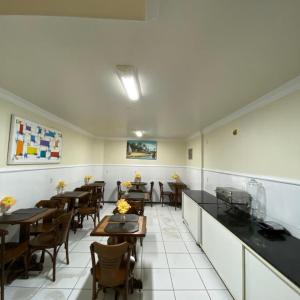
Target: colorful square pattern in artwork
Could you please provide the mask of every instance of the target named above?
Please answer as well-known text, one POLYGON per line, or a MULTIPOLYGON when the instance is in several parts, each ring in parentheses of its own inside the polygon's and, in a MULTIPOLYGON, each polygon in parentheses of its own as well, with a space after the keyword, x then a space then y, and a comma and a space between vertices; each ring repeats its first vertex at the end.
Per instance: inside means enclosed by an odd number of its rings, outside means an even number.
POLYGON ((62 150, 62 136, 61 132, 46 127, 24 119, 12 115, 11 126, 10 139, 8 161, 9 164, 44 163, 56 163, 60 162, 62 150))

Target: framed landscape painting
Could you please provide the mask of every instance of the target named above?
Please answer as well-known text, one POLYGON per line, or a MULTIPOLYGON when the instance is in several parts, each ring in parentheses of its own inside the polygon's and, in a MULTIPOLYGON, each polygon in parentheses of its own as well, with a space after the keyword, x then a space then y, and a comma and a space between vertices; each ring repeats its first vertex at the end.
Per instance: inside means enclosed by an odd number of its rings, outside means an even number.
POLYGON ((35 164, 56 163, 60 163, 62 152, 62 133, 58 131, 33 122, 21 118, 16 116, 12 115, 11 121, 8 157, 8 164, 35 164))
POLYGON ((155 141, 141 140, 128 140, 127 143, 127 153, 126 158, 129 159, 139 159, 152 160, 156 160, 157 158, 157 142, 155 141))

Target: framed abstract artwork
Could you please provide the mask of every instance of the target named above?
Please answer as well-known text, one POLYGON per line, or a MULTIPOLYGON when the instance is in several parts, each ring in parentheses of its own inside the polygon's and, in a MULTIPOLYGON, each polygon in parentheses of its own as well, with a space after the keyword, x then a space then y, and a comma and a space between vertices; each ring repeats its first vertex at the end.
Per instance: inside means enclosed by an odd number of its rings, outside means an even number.
POLYGON ((156 160, 157 158, 157 143, 156 141, 142 140, 128 140, 127 143, 127 153, 126 158, 129 159, 139 159, 152 160, 156 160))
POLYGON ((58 131, 16 116, 12 114, 11 122, 8 155, 8 164, 36 164, 59 163, 62 155, 62 133, 58 131))

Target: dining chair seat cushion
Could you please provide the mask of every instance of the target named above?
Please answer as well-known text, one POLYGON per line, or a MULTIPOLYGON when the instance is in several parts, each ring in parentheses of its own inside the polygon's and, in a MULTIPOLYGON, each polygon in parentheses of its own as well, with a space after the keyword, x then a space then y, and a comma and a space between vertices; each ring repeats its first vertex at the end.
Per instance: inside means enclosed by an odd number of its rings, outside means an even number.
POLYGON ((28 241, 25 241, 21 243, 14 243, 10 242, 5 244, 4 259, 4 261, 5 263, 15 259, 25 253, 28 249, 28 241))

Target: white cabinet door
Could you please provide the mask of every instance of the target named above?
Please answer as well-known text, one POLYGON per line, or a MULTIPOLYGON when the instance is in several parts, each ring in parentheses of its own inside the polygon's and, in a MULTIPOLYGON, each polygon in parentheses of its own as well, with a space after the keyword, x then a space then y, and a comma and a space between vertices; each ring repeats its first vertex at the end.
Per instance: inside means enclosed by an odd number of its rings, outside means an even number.
MULTIPOLYGON (((236 300, 243 300, 243 252, 242 243, 237 238, 215 219, 202 209, 202 247, 208 257, 214 266, 229 290, 236 300)), ((262 298, 257 298, 256 300, 264 299, 262 298)))
POLYGON ((258 258, 256 257, 247 250, 245 250, 245 300, 256 300, 260 299, 267 300, 300 300, 300 295, 289 286, 270 269, 258 258))
POLYGON ((183 217, 186 224, 190 232, 194 238, 197 243, 201 245, 201 209, 199 205, 185 194, 183 194, 183 217))

